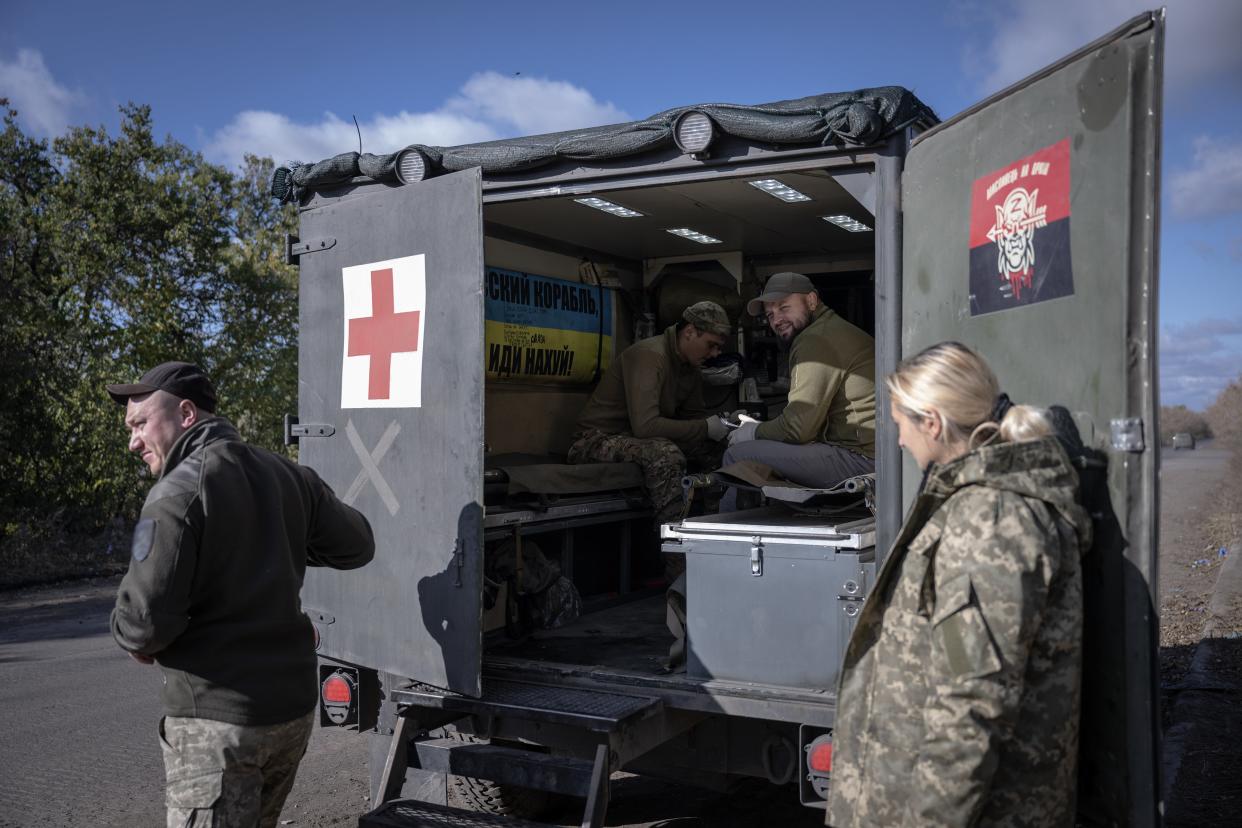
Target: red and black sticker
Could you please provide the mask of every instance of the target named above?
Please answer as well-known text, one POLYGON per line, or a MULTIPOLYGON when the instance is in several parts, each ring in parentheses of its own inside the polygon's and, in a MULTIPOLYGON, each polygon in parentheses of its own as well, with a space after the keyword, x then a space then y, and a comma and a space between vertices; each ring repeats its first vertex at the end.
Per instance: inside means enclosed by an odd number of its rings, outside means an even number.
POLYGON ((1070 140, 1065 139, 976 180, 972 186, 970 249, 970 313, 975 316, 1074 295, 1070 248, 1070 140))

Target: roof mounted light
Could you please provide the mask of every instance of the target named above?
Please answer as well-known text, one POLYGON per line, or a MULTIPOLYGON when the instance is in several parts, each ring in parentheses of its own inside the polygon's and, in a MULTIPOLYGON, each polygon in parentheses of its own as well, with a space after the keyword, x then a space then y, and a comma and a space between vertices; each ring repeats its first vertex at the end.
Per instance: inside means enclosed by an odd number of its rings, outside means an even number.
POLYGON ((574 198, 575 202, 588 206, 619 217, 626 218, 640 217, 644 215, 640 212, 633 210, 598 197, 574 198))
POLYGON ((430 165, 427 158, 420 150, 410 147, 400 151, 395 160, 395 172, 398 179, 402 184, 408 184, 420 181, 427 177, 430 165))
POLYGON ((689 228, 671 228, 666 231, 674 235, 703 244, 721 244, 721 240, 689 228))
POLYGON ((714 122, 706 113, 696 110, 690 110, 678 115, 673 124, 673 135, 675 143, 682 152, 697 158, 704 157, 715 136, 714 122))
POLYGON ((812 201, 810 197, 790 187, 777 179, 760 179, 747 182, 752 186, 776 198, 789 203, 812 201))
POLYGON ((873 229, 868 225, 863 223, 847 215, 831 215, 820 217, 824 220, 850 232, 865 232, 873 229))

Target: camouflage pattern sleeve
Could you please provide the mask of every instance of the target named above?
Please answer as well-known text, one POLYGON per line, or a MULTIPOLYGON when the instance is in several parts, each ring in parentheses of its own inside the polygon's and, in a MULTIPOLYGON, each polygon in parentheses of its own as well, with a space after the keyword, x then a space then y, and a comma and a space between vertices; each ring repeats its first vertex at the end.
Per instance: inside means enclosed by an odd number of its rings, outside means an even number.
POLYGON ((931 650, 927 663, 928 700, 924 710, 924 738, 916 754, 906 823, 913 826, 964 826, 976 823, 990 794, 1001 745, 1011 740, 1020 710, 1028 658, 1041 621, 1058 559, 1058 536, 1049 512, 1015 494, 982 487, 968 487, 950 499, 943 534, 935 554, 931 578, 925 583, 922 601, 931 625, 931 650))

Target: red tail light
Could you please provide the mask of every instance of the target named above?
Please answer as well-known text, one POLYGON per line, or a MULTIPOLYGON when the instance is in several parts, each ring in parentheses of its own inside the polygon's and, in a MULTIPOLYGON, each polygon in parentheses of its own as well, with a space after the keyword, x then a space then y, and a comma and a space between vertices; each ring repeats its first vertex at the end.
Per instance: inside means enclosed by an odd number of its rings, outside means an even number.
POLYGON ((827 774, 831 773, 833 745, 830 736, 821 736, 812 743, 808 751, 808 766, 811 771, 816 773, 827 774))
POLYGON ((339 674, 333 674, 322 683, 321 694, 324 703, 346 705, 350 704, 352 700, 352 688, 347 680, 339 674))

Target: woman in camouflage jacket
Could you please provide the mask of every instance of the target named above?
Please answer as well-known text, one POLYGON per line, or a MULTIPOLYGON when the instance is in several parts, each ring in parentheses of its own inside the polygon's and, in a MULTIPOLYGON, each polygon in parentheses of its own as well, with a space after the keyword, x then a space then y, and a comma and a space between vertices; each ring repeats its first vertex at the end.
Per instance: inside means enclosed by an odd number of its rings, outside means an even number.
POLYGON ((1082 603, 1080 556, 1090 544, 1090 521, 1077 501, 1077 476, 1040 409, 1009 405, 987 363, 964 345, 947 341, 903 362, 888 381, 901 444, 926 471, 924 484, 868 598, 846 652, 839 693, 827 823, 836 826, 1061 826, 1073 824, 1080 688, 1082 603))

